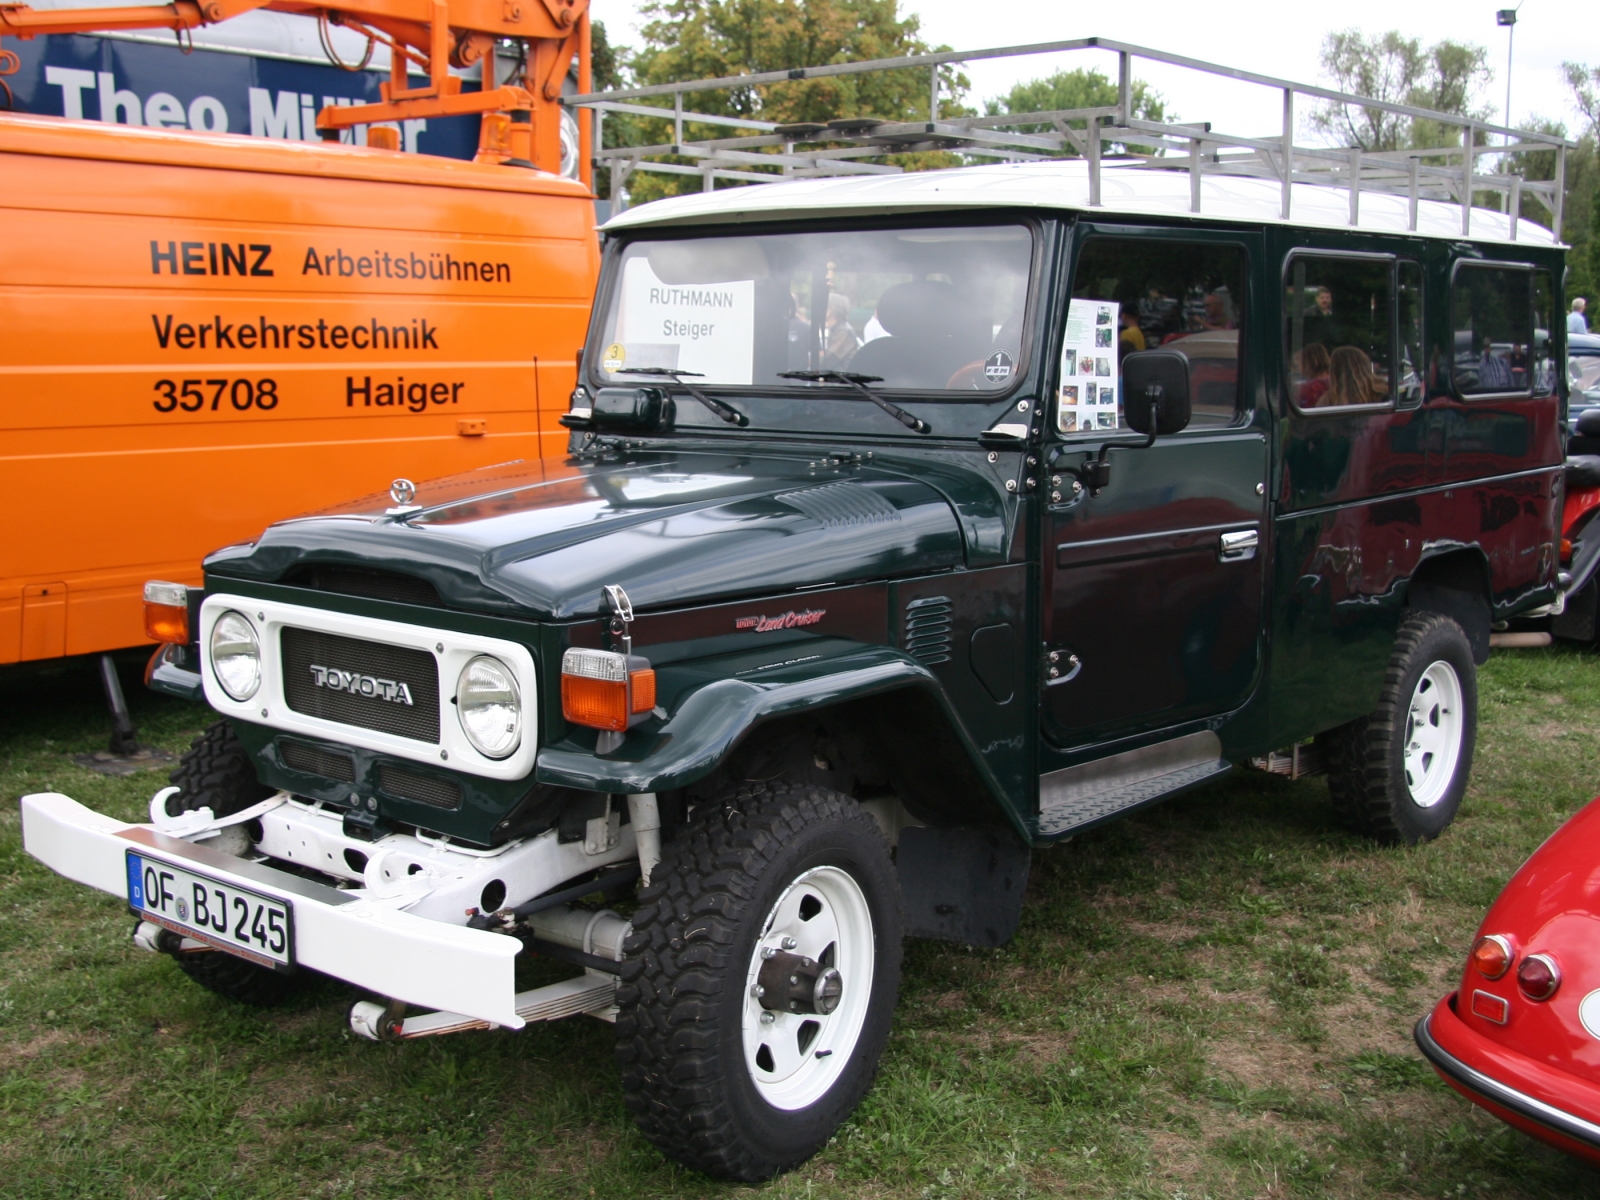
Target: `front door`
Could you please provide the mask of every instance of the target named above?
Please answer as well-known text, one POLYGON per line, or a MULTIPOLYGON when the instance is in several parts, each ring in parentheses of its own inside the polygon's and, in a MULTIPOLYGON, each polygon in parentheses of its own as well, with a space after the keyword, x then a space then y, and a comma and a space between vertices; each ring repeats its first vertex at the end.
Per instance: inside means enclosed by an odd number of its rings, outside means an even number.
POLYGON ((1073 746, 1153 729, 1232 710, 1250 694, 1260 667, 1268 441, 1266 414, 1257 410, 1260 371, 1250 365, 1263 349, 1262 298, 1250 288, 1251 269, 1264 251, 1260 234, 1222 231, 1176 231, 1080 224, 1075 240, 1070 301, 1058 316, 1064 329, 1047 470, 1043 541, 1046 733, 1058 745, 1073 746), (1072 472, 1108 441, 1137 441, 1126 425, 1120 367, 1129 353, 1158 348, 1181 351, 1189 362, 1192 420, 1184 432, 1159 438, 1151 449, 1111 449, 1110 483, 1098 494, 1074 490, 1072 472))

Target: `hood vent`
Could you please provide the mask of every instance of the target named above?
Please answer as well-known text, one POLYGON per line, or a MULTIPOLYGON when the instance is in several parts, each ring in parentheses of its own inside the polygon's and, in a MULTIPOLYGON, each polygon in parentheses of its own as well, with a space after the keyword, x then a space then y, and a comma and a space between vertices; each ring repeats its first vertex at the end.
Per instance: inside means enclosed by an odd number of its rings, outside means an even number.
POLYGON ((827 527, 862 526, 901 521, 900 512, 885 498, 872 488, 855 483, 837 482, 776 495, 776 499, 827 527))
POLYGON ((904 624, 904 648, 910 656, 927 665, 934 665, 951 661, 953 642, 953 611, 950 598, 942 596, 917 598, 907 603, 904 624))
POLYGON ((341 594, 421 606, 442 607, 442 602, 436 589, 428 581, 409 575, 380 571, 328 566, 313 566, 297 572, 284 581, 292 585, 341 594))

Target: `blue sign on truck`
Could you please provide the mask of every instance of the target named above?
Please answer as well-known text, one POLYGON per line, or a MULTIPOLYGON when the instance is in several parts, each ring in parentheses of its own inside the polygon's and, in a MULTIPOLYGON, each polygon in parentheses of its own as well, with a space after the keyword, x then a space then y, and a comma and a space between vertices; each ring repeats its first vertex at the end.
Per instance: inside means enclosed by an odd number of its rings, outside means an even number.
MULTIPOLYGON (((230 49, 192 47, 186 52, 173 42, 162 44, 150 37, 50 35, 28 40, 7 38, 6 46, 21 58, 19 71, 5 78, 13 94, 13 111, 152 127, 179 128, 289 140, 318 141, 315 116, 322 107, 377 102, 387 69, 344 70, 333 65, 230 49)), ((403 151, 470 159, 478 149, 478 117, 410 119, 399 123, 403 151)), ((343 140, 364 143, 365 129, 343 132, 343 140)), ((463 80, 463 91, 477 90, 477 81, 463 80)))

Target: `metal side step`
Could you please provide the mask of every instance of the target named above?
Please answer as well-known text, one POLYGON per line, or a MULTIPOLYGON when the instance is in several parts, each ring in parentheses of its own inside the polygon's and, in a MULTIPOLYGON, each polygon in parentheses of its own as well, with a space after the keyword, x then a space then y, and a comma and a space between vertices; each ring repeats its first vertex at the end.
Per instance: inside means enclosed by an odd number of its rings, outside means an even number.
POLYGON ((1232 765, 1221 757, 1220 739, 1211 730, 1201 732, 1045 774, 1040 779, 1040 812, 1036 829, 1040 837, 1052 838, 1085 828, 1227 772, 1232 765))

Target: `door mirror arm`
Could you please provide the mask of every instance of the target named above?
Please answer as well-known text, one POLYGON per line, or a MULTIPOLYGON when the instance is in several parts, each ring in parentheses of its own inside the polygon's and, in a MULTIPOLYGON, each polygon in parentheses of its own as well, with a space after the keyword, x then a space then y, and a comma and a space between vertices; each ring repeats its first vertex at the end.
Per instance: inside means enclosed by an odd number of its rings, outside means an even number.
MULTIPOLYGON (((1150 416, 1143 440, 1107 442, 1101 445, 1097 453, 1078 466, 1061 468, 1063 473, 1071 475, 1093 496, 1109 485, 1111 473, 1108 453, 1112 448, 1149 449, 1156 440, 1159 414, 1163 395, 1162 384, 1152 383, 1145 389, 1144 397, 1150 404, 1150 416)), ((1063 446, 1056 449, 1052 456, 1052 464, 1066 453, 1072 453, 1071 449, 1063 446)))

